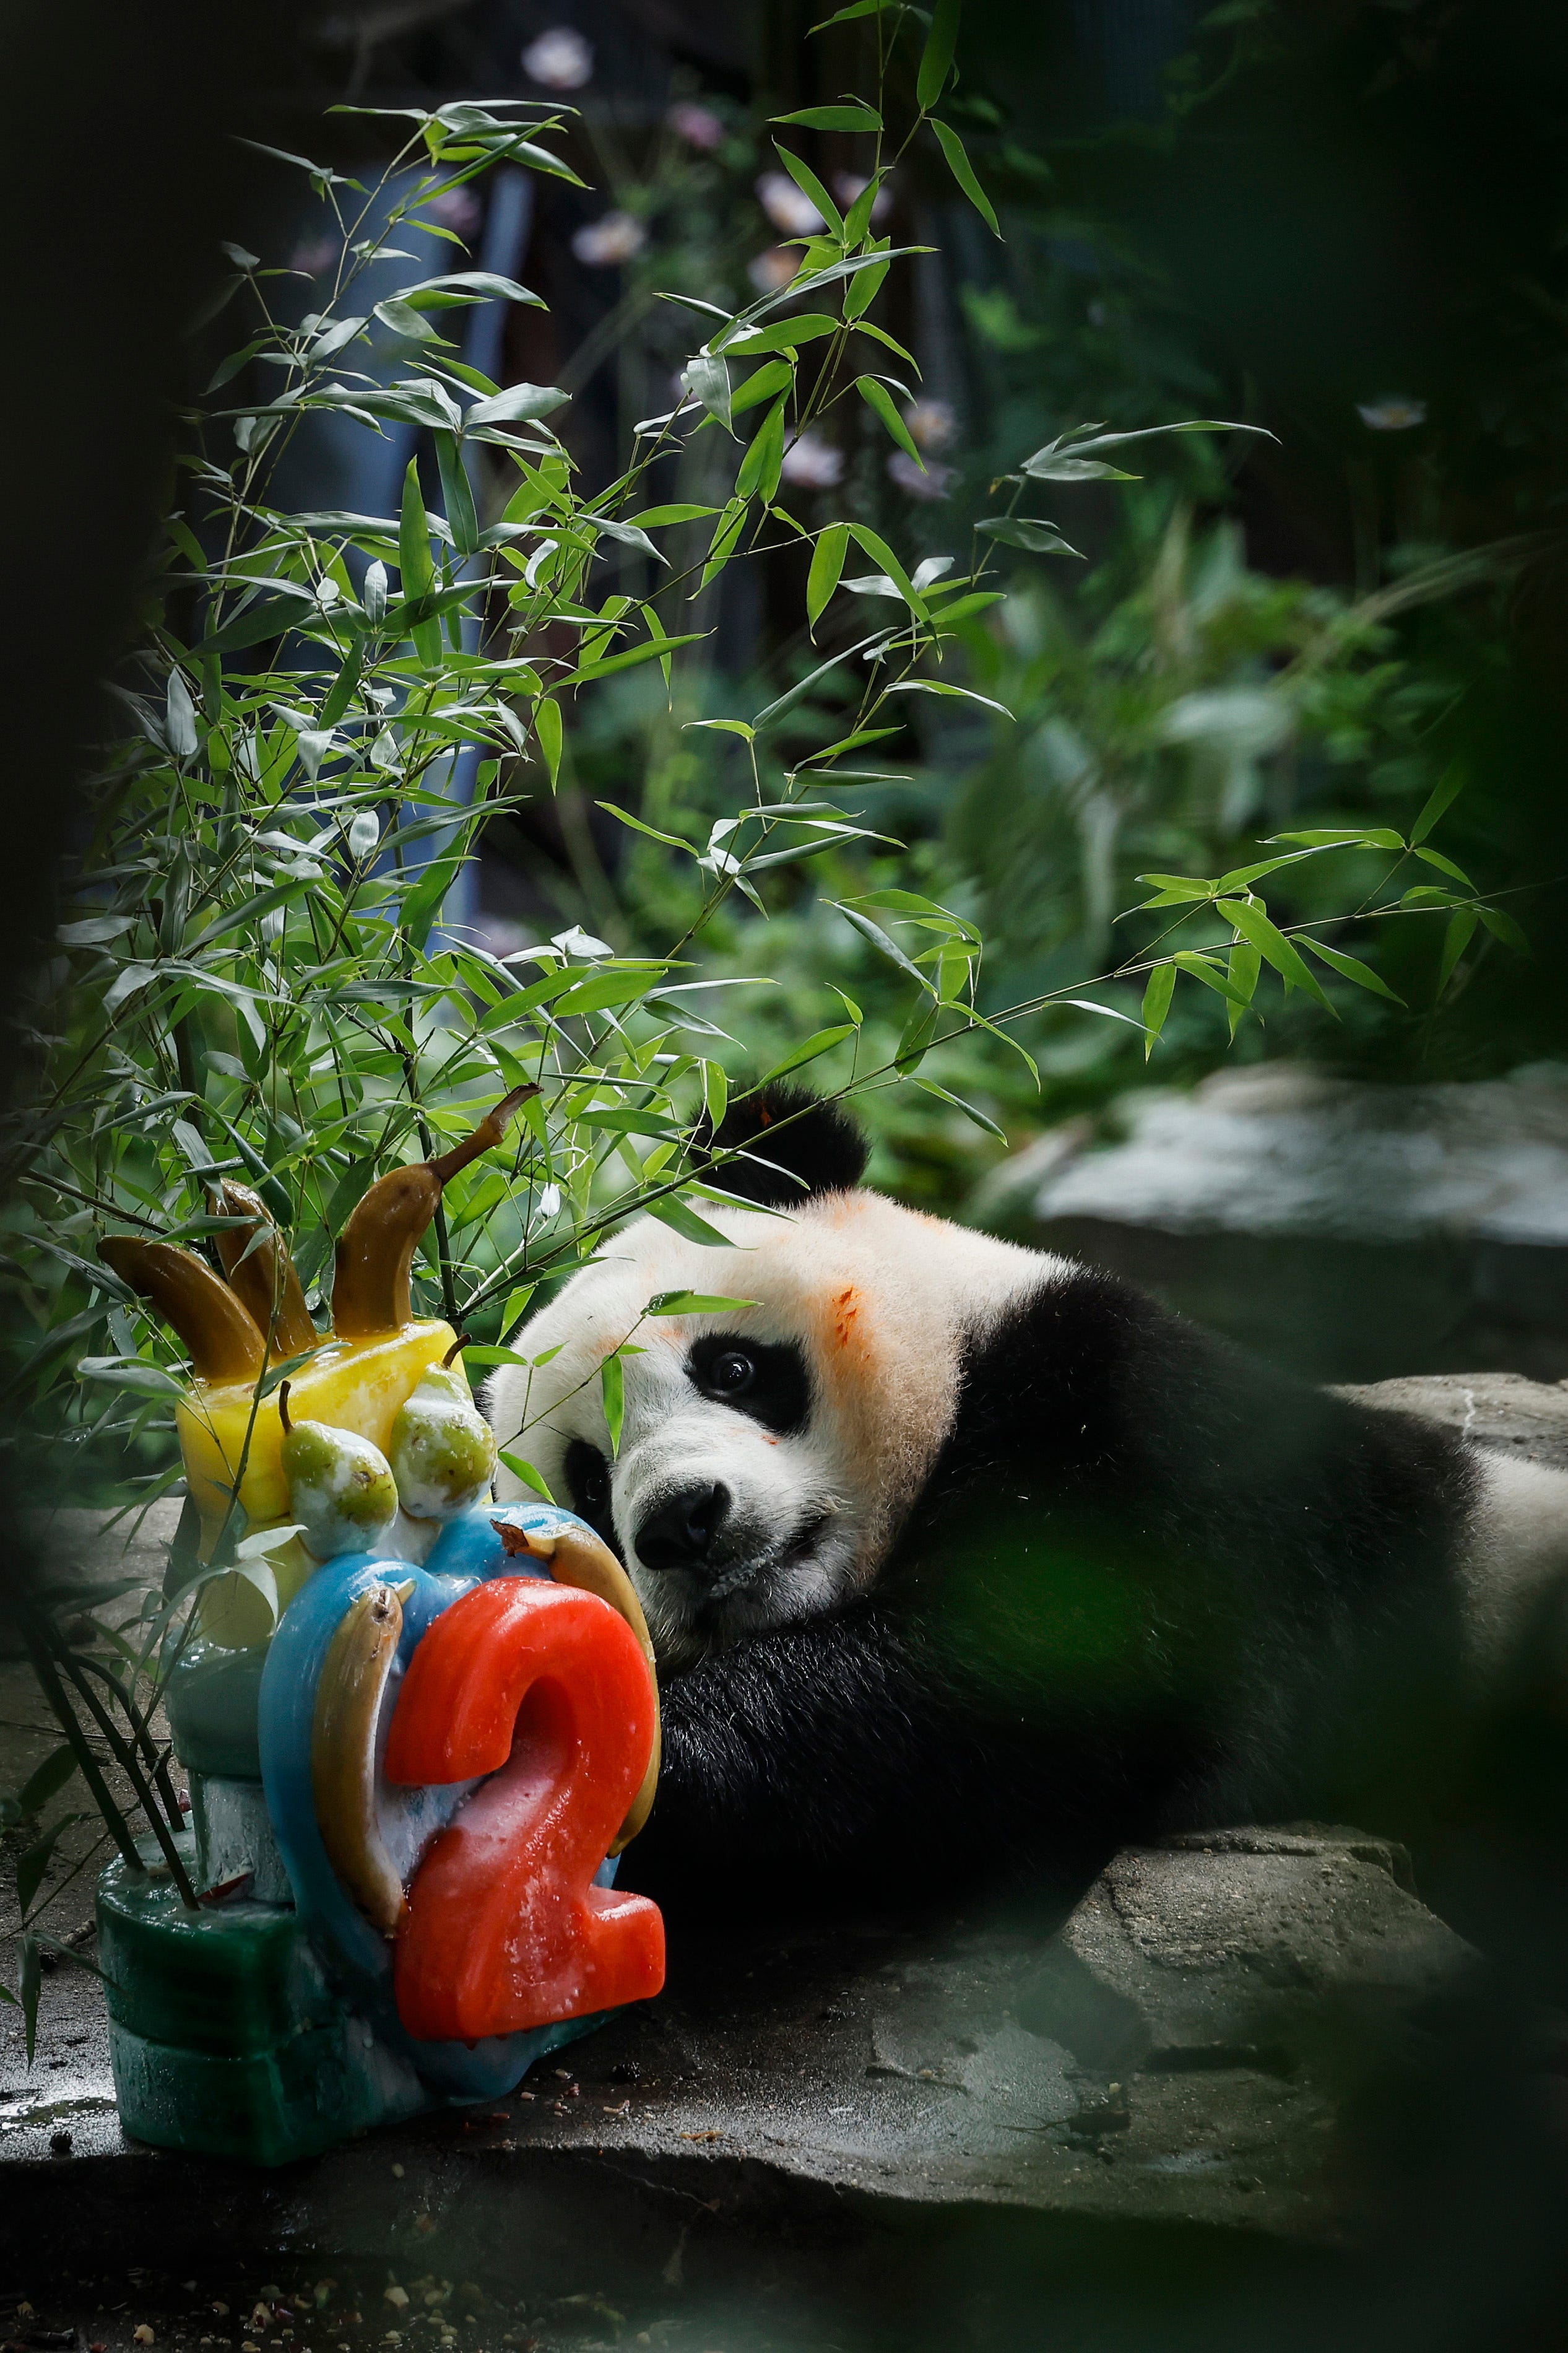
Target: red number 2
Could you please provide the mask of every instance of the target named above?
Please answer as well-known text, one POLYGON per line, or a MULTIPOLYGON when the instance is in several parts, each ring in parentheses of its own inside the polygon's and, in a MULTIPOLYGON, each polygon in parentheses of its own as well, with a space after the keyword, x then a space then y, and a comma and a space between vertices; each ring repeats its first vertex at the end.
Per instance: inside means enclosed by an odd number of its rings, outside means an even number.
POLYGON ((649 1900, 590 1883, 642 1782, 652 1751, 656 1715, 647 1664, 624 1620, 595 1595, 531 1578, 499 1578, 476 1587, 437 1617, 416 1648, 396 1702, 385 1756, 388 1778, 405 1786, 489 1776, 428 1849, 410 1888, 395 1957, 395 2002, 405 2027, 420 2039, 478 2040, 624 2004, 658 1992, 665 1976, 662 1915, 649 1900))

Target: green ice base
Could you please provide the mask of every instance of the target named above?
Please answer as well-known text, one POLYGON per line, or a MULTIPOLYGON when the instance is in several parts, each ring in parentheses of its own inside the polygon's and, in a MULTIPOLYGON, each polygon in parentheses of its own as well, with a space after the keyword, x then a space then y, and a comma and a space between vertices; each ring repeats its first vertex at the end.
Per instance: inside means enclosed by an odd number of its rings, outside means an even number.
POLYGON ((292 1912, 240 1901, 191 1914, 169 1883, 115 1863, 100 1879, 98 1915, 118 2105, 126 2132, 156 2146, 275 2166, 316 2154, 376 2124, 416 2112, 428 2103, 416 2078, 374 2047, 365 2026, 348 2014, 327 1984, 292 1912))

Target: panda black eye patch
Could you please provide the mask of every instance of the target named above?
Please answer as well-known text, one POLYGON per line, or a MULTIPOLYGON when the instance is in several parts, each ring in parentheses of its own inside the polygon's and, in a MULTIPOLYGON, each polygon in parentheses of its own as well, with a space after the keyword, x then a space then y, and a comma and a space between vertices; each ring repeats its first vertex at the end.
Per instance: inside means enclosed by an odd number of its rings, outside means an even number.
POLYGON ((810 1412, 810 1385, 802 1352, 791 1344, 767 1344, 731 1335, 707 1335, 694 1343, 687 1360, 688 1376, 703 1396, 747 1415, 780 1435, 794 1434, 805 1427, 810 1412))
POLYGON ((610 1469, 602 1452, 589 1442, 574 1439, 567 1446, 563 1468, 571 1508, 584 1520, 619 1555, 619 1547, 613 1521, 610 1469))

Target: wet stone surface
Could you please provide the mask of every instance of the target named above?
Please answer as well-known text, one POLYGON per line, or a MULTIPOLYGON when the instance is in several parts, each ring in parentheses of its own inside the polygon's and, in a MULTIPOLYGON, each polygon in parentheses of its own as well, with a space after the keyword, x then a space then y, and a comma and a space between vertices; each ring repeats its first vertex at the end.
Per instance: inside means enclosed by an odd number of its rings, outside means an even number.
MULTIPOLYGON (((1343 2163, 1344 2120, 1372 2073, 1408 2046, 1441 2052, 1440 2003, 1471 1974, 1470 1949, 1417 1901, 1401 1849, 1351 1829, 1222 1830, 1159 1849, 1128 1851, 1058 1915, 833 1924, 726 1947, 675 1928, 668 1991, 548 2062, 505 2101, 397 2126, 270 2175, 128 2143, 117 2124, 100 1985, 62 1961, 45 1977, 36 2063, 26 2066, 18 2011, 0 2006, 0 2327, 16 2268, 81 2274, 84 2242, 106 2266, 160 2260, 207 2280, 217 2264, 275 2268, 273 2249, 364 2264, 394 2284, 439 2264, 451 2276, 527 2278, 535 2300, 584 2295, 584 2248, 661 2294, 726 2245, 791 2243, 798 2262, 992 2216, 1100 2230, 1185 2228, 1305 2250, 1355 2242, 1354 2168, 1343 2163)), ((1458 1423, 1481 1441, 1546 1460, 1568 1460, 1563 1393, 1492 1375, 1384 1384, 1364 1397, 1458 1423)), ((0 1787, 17 1787, 55 1743, 25 1667, 0 1660, 0 1787)), ((82 1822, 61 1839, 51 1929, 90 1961, 94 1826, 82 1822)), ((108 1576, 115 1545, 85 1517, 61 1539, 108 1576)), ((384 2310, 321 2341, 384 2343, 397 2322, 384 2310)), ((97 2331, 110 2349, 132 2344, 131 2302, 97 2331)), ((6 1921, 15 1921, 15 1836, 1 1857, 6 1921)), ((501 2342, 552 2341, 539 2308, 501 2342)), ((139 1561, 161 1571, 163 1528, 142 1535, 139 1561)), ((205 2333, 216 2353, 245 2342, 234 2326, 205 2333)), ((0 1978, 15 1982, 11 1947, 0 1949, 0 1978)), ((258 2351, 304 2337, 254 2336, 258 2351)))
POLYGON ((12 2071, 0 2099, 0 2156, 14 2215, 28 2203, 63 2221, 68 2181, 90 2203, 167 2210, 197 2171, 223 2229, 244 2236, 283 2192, 331 2246, 476 2223, 490 2197, 568 2183, 574 2200, 595 2181, 611 2202, 690 2205, 692 2221, 773 2202, 834 2217, 847 2195, 864 2210, 1005 2208, 1066 2216, 1209 2224, 1332 2242, 1347 2226, 1331 2176, 1338 2082, 1370 2007, 1379 2031, 1463 1971, 1468 1949, 1415 1901, 1354 1833, 1223 1833, 1226 1851, 1126 1851, 1086 1894, 1054 1940, 1026 1921, 837 1925, 754 1947, 677 1955, 669 1991, 539 2068, 506 2102, 395 2128, 268 2179, 272 2198, 246 2200, 240 2170, 143 2150, 120 2135, 94 1980, 74 1970, 52 1982, 38 2065, 12 2071))

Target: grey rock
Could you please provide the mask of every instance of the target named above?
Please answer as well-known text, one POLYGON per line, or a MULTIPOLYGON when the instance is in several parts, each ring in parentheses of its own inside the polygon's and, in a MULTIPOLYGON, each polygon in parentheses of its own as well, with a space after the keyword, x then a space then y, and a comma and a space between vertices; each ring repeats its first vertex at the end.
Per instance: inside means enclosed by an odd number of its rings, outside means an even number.
POLYGON ((1536 1063, 1492 1082, 1399 1088, 1340 1078, 1307 1064, 1271 1063, 1216 1072, 1192 1092, 1141 1091, 1113 1106, 1109 1145, 1085 1122, 1049 1134, 994 1171, 971 1207, 974 1221, 1040 1246, 1072 1252, 1152 1289, 1194 1317, 1319 1378, 1363 1381, 1488 1362, 1555 1379, 1568 1373, 1568 1065, 1536 1063))
POLYGON ((1568 1470, 1568 1384, 1535 1382, 1512 1372, 1485 1372, 1403 1377, 1342 1389, 1340 1393, 1365 1404, 1415 1414, 1449 1425, 1480 1446, 1568 1470))
POLYGON ((1224 1230, 1278 1235, 1316 1234, 1349 1240, 1408 1240, 1439 1233, 1568 1249, 1568 1066, 1537 1063, 1503 1080, 1401 1089, 1340 1078, 1309 1065, 1280 1062, 1218 1071, 1190 1092, 1153 1089, 1127 1099, 1120 1111, 1126 1140, 1106 1150, 1075 1150, 1066 1157, 1049 1136, 1008 1166, 1008 1190, 1032 1188, 1033 1215, 1040 1219, 1080 1214, 1183 1230, 1224 1230))
POLYGON ((1047 1957, 1025 2016, 1036 2031, 1057 2034, 1083 2065, 1115 2072, 1247 2066, 1283 2075, 1309 2073, 1333 2042, 1371 2024, 1384 2029, 1459 1981, 1476 1956, 1399 1882, 1409 1871, 1399 1848, 1351 1832, 1241 1831, 1184 1839, 1167 1848, 1122 1850, 1079 1905, 1047 1957))

